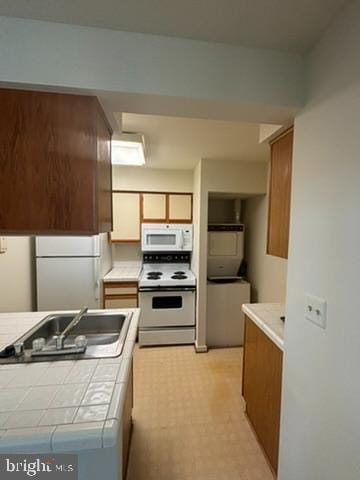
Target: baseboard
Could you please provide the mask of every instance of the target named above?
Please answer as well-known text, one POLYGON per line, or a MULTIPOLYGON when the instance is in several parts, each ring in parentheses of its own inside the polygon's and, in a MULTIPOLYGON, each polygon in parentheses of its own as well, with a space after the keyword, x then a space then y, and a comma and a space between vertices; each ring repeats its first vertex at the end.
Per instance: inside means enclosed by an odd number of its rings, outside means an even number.
POLYGON ((208 347, 205 345, 199 345, 196 340, 194 345, 196 353, 207 353, 208 351, 208 347))

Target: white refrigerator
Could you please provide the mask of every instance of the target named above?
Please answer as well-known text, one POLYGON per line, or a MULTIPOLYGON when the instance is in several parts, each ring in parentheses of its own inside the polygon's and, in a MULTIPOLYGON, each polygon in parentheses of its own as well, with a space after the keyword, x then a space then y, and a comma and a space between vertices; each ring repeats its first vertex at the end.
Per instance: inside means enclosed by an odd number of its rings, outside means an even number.
POLYGON ((52 310, 80 309, 84 306, 91 308, 102 308, 102 278, 111 268, 112 263, 111 254, 111 247, 107 238, 107 233, 89 237, 66 237, 52 236, 36 237, 36 263, 37 297, 37 311, 52 310))

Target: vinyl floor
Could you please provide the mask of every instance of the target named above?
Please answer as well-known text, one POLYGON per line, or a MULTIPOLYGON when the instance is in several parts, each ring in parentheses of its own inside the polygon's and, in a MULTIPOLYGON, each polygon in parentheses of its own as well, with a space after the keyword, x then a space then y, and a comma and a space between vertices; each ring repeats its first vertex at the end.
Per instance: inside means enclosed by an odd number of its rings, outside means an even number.
POLYGON ((192 346, 136 348, 134 358, 134 408, 133 415, 134 425, 127 480, 272 480, 273 476, 244 414, 241 390, 242 348, 213 349, 206 353, 196 354, 192 346))

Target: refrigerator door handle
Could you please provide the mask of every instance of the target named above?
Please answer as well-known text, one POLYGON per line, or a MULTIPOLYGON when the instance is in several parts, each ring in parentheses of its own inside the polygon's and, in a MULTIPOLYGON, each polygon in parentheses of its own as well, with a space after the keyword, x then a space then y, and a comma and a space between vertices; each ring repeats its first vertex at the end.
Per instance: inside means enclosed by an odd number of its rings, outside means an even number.
POLYGON ((100 273, 99 269, 100 259, 98 258, 94 258, 94 276, 95 296, 95 300, 99 300, 100 296, 100 273))
POLYGON ((96 256, 101 256, 101 244, 100 235, 97 235, 93 237, 93 255, 96 256))

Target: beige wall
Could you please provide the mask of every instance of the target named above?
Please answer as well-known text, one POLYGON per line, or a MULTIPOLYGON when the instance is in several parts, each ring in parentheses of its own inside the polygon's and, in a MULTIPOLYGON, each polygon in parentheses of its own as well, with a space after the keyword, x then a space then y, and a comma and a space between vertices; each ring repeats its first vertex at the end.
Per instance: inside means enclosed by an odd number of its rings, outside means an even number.
POLYGON ((281 128, 282 128, 282 125, 268 124, 260 124, 259 131, 259 143, 261 143, 268 142, 271 137, 281 128))
POLYGON ((180 170, 158 169, 139 167, 113 166, 113 188, 120 190, 132 190, 136 191, 140 190, 147 191, 192 192, 193 188, 193 170, 180 170))
POLYGON ((285 302, 286 292, 287 268, 287 260, 272 256, 266 254, 267 228, 267 221, 268 199, 267 194, 243 200, 243 221, 246 227, 245 236, 245 256, 248 263, 248 277, 252 287, 252 302, 285 302))
POLYGON ((112 246, 112 256, 113 262, 117 262, 140 261, 142 260, 142 255, 141 248, 140 244, 118 244, 114 243, 112 246))
POLYGON ((206 258, 207 242, 207 236, 203 233, 207 231, 207 218, 208 214, 207 195, 205 188, 203 164, 203 159, 197 165, 194 172, 193 225, 194 223, 194 242, 192 258, 192 268, 197 278, 196 329, 196 347, 197 351, 206 351, 206 308, 207 295, 206 290, 206 263, 203 258, 206 258))
POLYGON ((267 184, 267 165, 265 162, 245 161, 231 161, 209 160, 204 159, 203 162, 203 171, 204 187, 208 192, 231 193, 242 195, 251 194, 261 194, 266 192, 267 184))
MULTIPOLYGON (((193 192, 193 171, 189 170, 179 170, 157 169, 138 167, 113 166, 113 189, 124 190, 142 191, 183 192, 193 192)), ((126 261, 137 261, 141 260, 141 250, 140 245, 120 244, 114 244, 112 248, 113 258, 113 262, 126 261)))
POLYGON ((7 237, 7 249, 6 253, 0 255, 0 312, 6 312, 29 311, 33 309, 34 286, 33 263, 33 243, 31 237, 7 237))
POLYGON ((193 255, 193 267, 197 277, 197 324, 196 345, 199 350, 206 350, 206 314, 207 292, 207 234, 208 204, 209 192, 228 193, 238 194, 240 197, 255 194, 265 194, 267 187, 267 164, 262 162, 220 161, 209 160, 203 159, 196 168, 194 179, 194 209, 195 243, 193 255))

